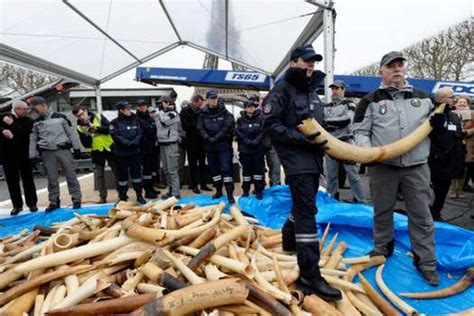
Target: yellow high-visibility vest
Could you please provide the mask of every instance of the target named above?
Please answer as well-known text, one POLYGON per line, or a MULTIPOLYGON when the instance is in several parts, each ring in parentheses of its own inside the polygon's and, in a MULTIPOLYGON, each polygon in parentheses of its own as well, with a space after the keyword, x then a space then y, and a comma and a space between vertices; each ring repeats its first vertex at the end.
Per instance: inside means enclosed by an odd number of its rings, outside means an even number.
MULTIPOLYGON (((111 151, 111 145, 113 144, 113 140, 110 134, 105 134, 91 133, 92 141, 92 146, 89 150, 95 151, 99 151, 101 152, 105 150, 107 151, 111 151)), ((101 114, 96 114, 98 115, 95 115, 92 123, 96 128, 100 127, 101 118, 101 114)), ((83 126, 78 125, 77 130, 82 133, 85 133, 83 126)))

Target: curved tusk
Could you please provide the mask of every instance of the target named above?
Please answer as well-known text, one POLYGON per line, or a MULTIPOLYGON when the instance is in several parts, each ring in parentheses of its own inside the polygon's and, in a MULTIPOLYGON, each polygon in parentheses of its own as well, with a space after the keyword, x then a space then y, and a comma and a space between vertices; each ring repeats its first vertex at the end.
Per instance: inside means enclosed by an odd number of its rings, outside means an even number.
POLYGON ((402 300, 397 296, 388 288, 383 279, 382 275, 385 264, 382 264, 377 268, 376 273, 376 282, 378 286, 384 295, 396 306, 405 314, 410 315, 419 315, 419 312, 411 306, 402 300))
MULTIPOLYGON (((298 127, 299 131, 306 135, 311 135, 319 131, 320 135, 315 138, 318 143, 327 140, 326 149, 327 154, 337 159, 365 163, 379 162, 395 158, 404 155, 423 141, 431 132, 432 128, 428 119, 411 133, 402 139, 386 145, 377 147, 362 147, 353 145, 339 140, 326 131, 313 117, 305 120, 298 127)), ((443 113, 446 104, 442 104, 435 109, 434 113, 443 113)))
POLYGON ((454 295, 462 292, 470 286, 474 281, 474 268, 469 268, 465 275, 459 281, 452 285, 443 289, 435 291, 428 292, 406 293, 400 293, 400 296, 411 298, 420 299, 425 299, 442 298, 454 295))

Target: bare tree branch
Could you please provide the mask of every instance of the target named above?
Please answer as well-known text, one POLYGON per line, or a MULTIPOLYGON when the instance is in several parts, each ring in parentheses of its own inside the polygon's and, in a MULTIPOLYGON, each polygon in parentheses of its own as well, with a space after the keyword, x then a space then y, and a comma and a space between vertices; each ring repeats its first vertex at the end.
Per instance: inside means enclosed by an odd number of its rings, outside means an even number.
POLYGON ((0 79, 4 85, 13 90, 19 92, 17 93, 23 94, 32 91, 56 80, 55 78, 38 72, 9 64, 5 63, 0 63, 0 79))

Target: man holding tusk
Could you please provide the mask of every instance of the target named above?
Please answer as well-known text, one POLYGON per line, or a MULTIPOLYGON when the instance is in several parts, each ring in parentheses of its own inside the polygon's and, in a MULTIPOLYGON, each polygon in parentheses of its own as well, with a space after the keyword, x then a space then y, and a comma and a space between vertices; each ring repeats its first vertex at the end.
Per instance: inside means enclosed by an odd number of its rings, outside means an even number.
POLYGON ((291 54, 289 68, 285 73, 282 80, 277 83, 265 99, 262 106, 262 110, 265 116, 264 128, 271 138, 285 171, 287 182, 290 188, 293 204, 290 215, 282 229, 283 247, 285 251, 296 251, 300 275, 297 281, 298 286, 307 294, 315 294, 326 300, 341 300, 341 292, 329 285, 321 275, 318 265, 320 257, 319 246, 315 216, 317 209, 315 205, 315 197, 318 191, 325 142, 316 143, 315 138, 318 134, 306 136, 299 131, 297 127, 303 120, 312 117, 321 123, 323 119, 323 106, 316 92, 317 87, 323 80, 326 74, 314 70, 315 62, 322 60, 322 56, 316 53, 311 45, 294 48, 291 54))
MULTIPOLYGON (((408 152, 399 157, 382 162, 369 168, 370 185, 374 204, 374 249, 369 252, 370 256, 382 255, 388 257, 392 255, 394 248, 393 210, 396 202, 397 192, 401 192, 407 209, 409 232, 414 255, 414 266, 418 269, 429 284, 435 286, 440 283, 436 269, 436 261, 434 239, 434 227, 429 205, 431 200, 430 177, 429 167, 427 163, 430 149, 430 142, 428 138, 408 152)), ((365 147, 382 146, 393 142, 408 135, 427 119, 434 107, 427 93, 412 87, 405 79, 405 58, 401 52, 392 51, 384 55, 381 60, 379 73, 382 77, 382 82, 379 89, 363 97, 357 107, 354 120, 354 134, 357 145, 365 147)), ((430 122, 434 129, 440 128, 437 122, 444 113, 432 115, 430 122)))

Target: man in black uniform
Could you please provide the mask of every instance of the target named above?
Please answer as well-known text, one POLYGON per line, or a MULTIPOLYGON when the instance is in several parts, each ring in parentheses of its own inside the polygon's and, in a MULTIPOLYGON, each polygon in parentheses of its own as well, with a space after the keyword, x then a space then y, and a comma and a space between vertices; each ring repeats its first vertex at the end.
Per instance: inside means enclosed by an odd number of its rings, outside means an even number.
POLYGON ((292 196, 293 204, 291 212, 282 230, 283 246, 284 251, 296 251, 300 275, 297 281, 298 286, 306 293, 315 294, 327 300, 338 300, 342 298, 340 291, 330 286, 321 275, 318 265, 320 257, 319 246, 315 216, 317 209, 315 205, 315 196, 318 191, 320 174, 322 170, 322 160, 324 143, 316 143, 313 135, 306 137, 296 127, 306 118, 313 117, 321 124, 323 120, 323 105, 316 93, 316 87, 323 81, 325 74, 319 71, 314 71, 315 61, 321 61, 323 56, 316 54, 311 44, 293 49, 289 67, 282 80, 278 82, 265 99, 263 106, 263 112, 266 118, 265 123, 265 128, 270 135, 279 157, 283 165, 292 196))
POLYGON ((145 198, 153 199, 157 198, 157 193, 153 187, 153 175, 152 175, 154 164, 154 147, 157 141, 157 129, 154 118, 152 118, 148 109, 148 104, 143 100, 139 100, 137 104, 137 109, 136 114, 142 130, 142 136, 140 144, 140 150, 142 166, 142 172, 143 184, 145 191, 145 198))
POLYGON ((242 183, 243 197, 249 196, 250 187, 253 179, 257 199, 263 199, 264 178, 263 180, 264 169, 263 134, 263 117, 257 108, 259 104, 258 100, 254 99, 250 99, 244 103, 244 111, 241 111, 241 115, 236 124, 236 132, 238 143, 239 156, 242 167, 242 183))
POLYGON ((212 198, 220 198, 222 195, 222 186, 225 185, 227 196, 229 203, 235 203, 233 195, 234 190, 232 161, 233 152, 232 145, 233 132, 235 123, 233 115, 225 108, 225 104, 223 99, 219 98, 216 90, 211 90, 207 92, 206 97, 208 102, 207 106, 203 109, 199 118, 197 127, 204 141, 204 145, 208 160, 216 192, 212 198))
POLYGON ((204 100, 202 96, 197 94, 192 97, 190 105, 180 111, 180 115, 181 123, 186 135, 184 139, 184 147, 187 153, 190 177, 190 188, 194 193, 199 194, 203 191, 212 191, 212 189, 207 186, 205 176, 205 163, 206 157, 204 147, 204 143, 197 129, 197 124, 198 120, 204 100), (200 184, 201 188, 201 191, 197 185, 200 184))
POLYGON ((141 163, 140 160, 140 145, 142 134, 139 122, 136 115, 132 113, 130 104, 125 101, 120 101, 115 105, 119 113, 117 118, 111 121, 110 125, 111 133, 114 142, 113 149, 113 153, 116 160, 117 173, 118 177, 118 187, 119 199, 122 201, 128 201, 127 193, 128 189, 128 184, 129 170, 133 187, 136 193, 137 201, 142 204, 146 203, 142 195, 141 163))
POLYGON ((464 158, 466 151, 463 141, 464 133, 462 129, 460 117, 452 111, 454 108, 454 93, 452 89, 448 87, 444 87, 435 92, 435 101, 436 105, 446 103, 445 112, 435 115, 431 118, 431 123, 434 128, 430 136, 431 141, 430 148, 430 154, 428 159, 428 163, 431 173, 431 182, 435 196, 435 198, 430 208, 432 216, 434 221, 442 221, 441 212, 453 178, 458 168, 463 168, 463 165, 459 163, 464 158))
POLYGON ((33 126, 33 122, 28 116, 28 104, 23 101, 15 101, 12 106, 12 112, 4 115, 0 117, 0 142, 3 146, 0 150, 0 160, 2 160, 8 189, 13 206, 11 215, 16 215, 22 211, 23 207, 23 203, 20 185, 20 177, 23 184, 26 205, 28 206, 31 212, 37 211, 37 198, 32 167, 29 157, 29 149, 30 133, 33 126))

